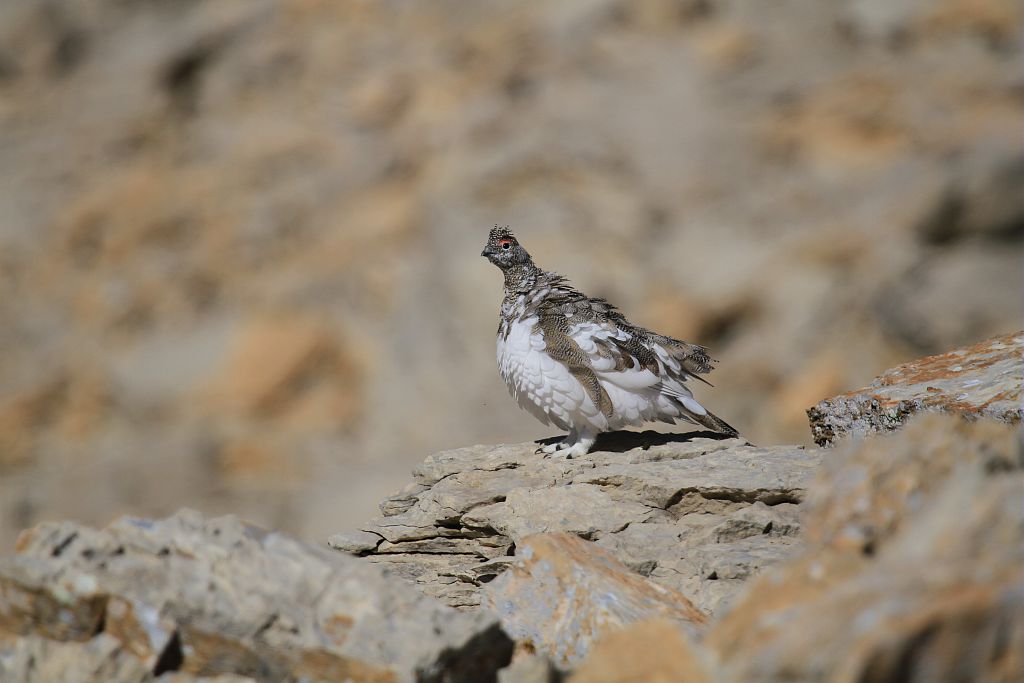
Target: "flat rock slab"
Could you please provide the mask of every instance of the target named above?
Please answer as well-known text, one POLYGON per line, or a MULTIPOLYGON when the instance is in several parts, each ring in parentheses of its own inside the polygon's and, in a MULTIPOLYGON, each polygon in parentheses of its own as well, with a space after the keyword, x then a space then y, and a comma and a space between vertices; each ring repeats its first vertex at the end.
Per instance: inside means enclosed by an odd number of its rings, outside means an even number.
POLYGON ((510 557, 525 536, 547 532, 567 532, 598 543, 631 569, 667 587, 686 592, 703 612, 712 612, 733 595, 747 577, 793 551, 799 526, 795 508, 821 457, 821 451, 797 446, 755 447, 742 440, 649 432, 621 432, 602 436, 593 452, 574 460, 556 459, 535 454, 537 443, 472 447, 436 453, 415 470, 413 483, 380 505, 383 515, 356 531, 331 537, 330 546, 387 565, 429 594, 462 609, 480 605, 480 588, 510 566, 510 557))
POLYGON ((969 419, 988 418, 1019 425, 1024 415, 1022 407, 1022 388, 1024 384, 1024 331, 1018 331, 945 353, 916 360, 888 370, 867 387, 825 400, 808 410, 812 435, 817 445, 826 446, 845 435, 863 435, 897 429, 912 415, 925 411, 957 414, 969 419))
POLYGON ((556 533, 530 536, 521 543, 515 561, 508 570, 486 587, 483 597, 484 606, 501 617, 504 627, 517 642, 529 644, 533 650, 547 656, 559 667, 568 669, 577 666, 589 652, 596 640, 628 624, 655 618, 668 619, 683 630, 696 636, 696 628, 705 624, 708 618, 680 592, 639 576, 622 564, 608 551, 571 534, 556 533))
MULTIPOLYGON (((366 681, 488 681, 510 660, 512 644, 495 619, 483 614, 462 614, 427 597, 379 568, 277 533, 268 533, 229 517, 209 520, 194 512, 184 511, 162 521, 124 518, 101 531, 70 523, 43 524, 21 535, 16 555, 0 560, 0 680, 24 680, 42 652, 55 680, 63 680, 61 660, 88 662, 95 679, 120 683, 148 681, 166 671, 196 676, 239 675, 262 681, 339 680, 366 681)), ((71 667, 78 676, 85 669, 71 667)))

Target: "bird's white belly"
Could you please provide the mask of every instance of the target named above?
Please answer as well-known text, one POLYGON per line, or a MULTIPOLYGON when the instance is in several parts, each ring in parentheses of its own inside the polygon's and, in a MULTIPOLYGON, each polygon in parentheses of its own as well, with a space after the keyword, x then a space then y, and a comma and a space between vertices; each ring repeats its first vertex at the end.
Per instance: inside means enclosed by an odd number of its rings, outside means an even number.
MULTIPOLYGON (((497 341, 497 360, 502 377, 521 407, 545 424, 553 423, 561 429, 587 428, 599 431, 612 430, 658 420, 672 422, 681 417, 680 401, 686 402, 691 393, 682 384, 674 385, 675 398, 662 392, 661 376, 639 367, 617 371, 600 366, 605 359, 595 354, 590 355, 598 380, 613 404, 612 416, 603 415, 585 389, 563 363, 556 361, 548 355, 543 335, 533 330, 538 318, 528 317, 509 323, 507 336, 499 333, 497 341)), ((696 413, 704 409, 690 398, 696 413)), ((584 341, 580 345, 584 352, 588 350, 584 341)))
POLYGON ((546 345, 542 335, 534 332, 537 317, 514 320, 509 326, 507 335, 499 334, 497 341, 497 360, 500 372, 510 391, 517 399, 521 407, 546 424, 552 422, 561 429, 567 429, 576 424, 587 414, 600 415, 582 386, 570 373, 567 367, 551 358, 545 351, 546 345))

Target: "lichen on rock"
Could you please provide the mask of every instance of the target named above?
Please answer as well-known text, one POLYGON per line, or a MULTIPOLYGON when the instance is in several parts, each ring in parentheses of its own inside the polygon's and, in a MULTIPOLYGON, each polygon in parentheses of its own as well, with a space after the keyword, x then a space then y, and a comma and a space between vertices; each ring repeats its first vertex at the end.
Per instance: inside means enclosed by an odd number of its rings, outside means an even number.
POLYGON ((1024 379, 1024 330, 982 341, 976 344, 903 364, 887 371, 867 387, 822 401, 807 411, 814 439, 820 446, 829 445, 845 434, 860 435, 896 430, 911 416, 919 412, 940 412, 956 414, 968 419, 988 418, 1018 425, 1023 417, 1024 379))

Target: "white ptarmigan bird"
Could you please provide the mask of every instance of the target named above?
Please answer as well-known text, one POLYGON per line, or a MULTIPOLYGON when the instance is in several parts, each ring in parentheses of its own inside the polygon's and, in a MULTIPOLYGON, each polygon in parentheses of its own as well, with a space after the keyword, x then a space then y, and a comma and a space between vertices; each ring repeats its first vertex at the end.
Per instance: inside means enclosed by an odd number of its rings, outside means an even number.
POLYGON ((543 447, 537 451, 566 457, 581 456, 591 449, 599 433, 654 421, 674 422, 681 419, 730 436, 738 436, 738 431, 699 404, 684 383, 711 371, 713 361, 703 347, 664 336, 632 324, 606 300, 587 297, 558 275, 538 268, 507 227, 494 227, 481 254, 504 272, 504 293, 497 336, 497 360, 501 375, 521 407, 546 424, 552 423, 569 433, 563 442, 543 447))

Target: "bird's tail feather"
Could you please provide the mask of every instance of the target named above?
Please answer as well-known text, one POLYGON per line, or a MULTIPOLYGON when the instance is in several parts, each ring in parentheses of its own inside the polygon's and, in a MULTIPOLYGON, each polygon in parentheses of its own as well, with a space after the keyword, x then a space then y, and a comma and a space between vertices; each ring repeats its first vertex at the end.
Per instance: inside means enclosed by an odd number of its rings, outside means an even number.
POLYGON ((695 423, 712 431, 724 434, 733 437, 738 437, 740 432, 723 420, 709 411, 704 410, 704 414, 700 414, 685 407, 683 408, 684 416, 695 423))

